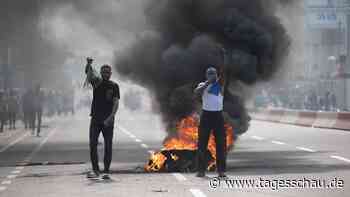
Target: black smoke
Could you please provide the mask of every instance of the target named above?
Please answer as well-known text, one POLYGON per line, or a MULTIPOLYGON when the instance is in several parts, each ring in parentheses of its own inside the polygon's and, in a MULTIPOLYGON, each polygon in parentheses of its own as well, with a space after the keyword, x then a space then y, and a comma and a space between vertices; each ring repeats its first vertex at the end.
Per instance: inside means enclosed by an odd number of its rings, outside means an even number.
POLYGON ((121 76, 134 81, 150 90, 154 94, 158 108, 168 126, 171 126, 173 122, 197 110, 198 104, 192 92, 197 83, 205 80, 205 70, 210 66, 214 66, 220 70, 224 69, 225 76, 231 88, 227 88, 225 102, 225 111, 229 112, 231 117, 240 116, 245 113, 244 103, 238 95, 234 95, 231 90, 235 88, 233 84, 239 82, 249 85, 253 85, 260 81, 269 80, 283 64, 284 59, 288 53, 290 41, 285 29, 278 18, 274 15, 277 3, 287 6, 290 1, 258 0, 170 0, 154 0, 149 2, 145 12, 147 22, 150 27, 146 30, 139 33, 137 41, 129 48, 121 53, 117 53, 115 59, 115 67, 121 76))

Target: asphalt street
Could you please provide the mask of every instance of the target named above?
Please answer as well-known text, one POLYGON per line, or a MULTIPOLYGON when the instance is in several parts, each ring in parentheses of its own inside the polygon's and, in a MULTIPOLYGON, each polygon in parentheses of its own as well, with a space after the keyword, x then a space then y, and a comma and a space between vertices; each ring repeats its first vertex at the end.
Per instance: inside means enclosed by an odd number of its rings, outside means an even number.
MULTIPOLYGON (((89 120, 88 113, 80 113, 74 116, 60 117, 45 120, 41 138, 35 137, 21 127, 15 131, 7 131, 0 135, 0 196, 9 197, 61 197, 82 196, 87 197, 104 196, 133 197, 182 196, 186 197, 223 196, 318 196, 350 196, 350 132, 337 130, 310 128, 256 121, 252 121, 249 131, 238 139, 233 150, 228 154, 228 180, 217 180, 214 173, 209 173, 207 178, 198 178, 192 173, 144 173, 143 167, 152 151, 160 150, 165 134, 158 116, 143 112, 137 112, 119 111, 116 123, 114 141, 112 169, 112 180, 88 180, 85 173, 90 170, 88 140, 88 134, 89 120), (319 181, 324 184, 316 185, 319 181), (290 183, 298 183, 296 186, 290 183)), ((103 145, 99 145, 100 158, 102 162, 103 145)))

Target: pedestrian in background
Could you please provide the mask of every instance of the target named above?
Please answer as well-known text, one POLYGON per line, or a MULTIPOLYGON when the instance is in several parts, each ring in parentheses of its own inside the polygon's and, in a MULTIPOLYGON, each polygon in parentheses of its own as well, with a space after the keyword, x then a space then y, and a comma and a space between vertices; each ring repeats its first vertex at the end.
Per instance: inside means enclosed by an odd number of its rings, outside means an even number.
POLYGON ((41 89, 41 85, 39 84, 35 87, 34 96, 34 103, 33 101, 34 107, 34 130, 35 128, 35 124, 37 120, 36 131, 36 136, 39 137, 40 137, 41 129, 42 118, 44 99, 45 101, 44 93, 41 89))
POLYGON ((0 94, 0 131, 1 133, 4 132, 4 126, 6 122, 6 117, 7 109, 6 100, 4 92, 1 91, 0 94))
POLYGON ((11 90, 9 96, 7 104, 8 104, 8 109, 9 125, 9 129, 16 129, 16 122, 17 116, 19 109, 19 100, 14 90, 11 90))

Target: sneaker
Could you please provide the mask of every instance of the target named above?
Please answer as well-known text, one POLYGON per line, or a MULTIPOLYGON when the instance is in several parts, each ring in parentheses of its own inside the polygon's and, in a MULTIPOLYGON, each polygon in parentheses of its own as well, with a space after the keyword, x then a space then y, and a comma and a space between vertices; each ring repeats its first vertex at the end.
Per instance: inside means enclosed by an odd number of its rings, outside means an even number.
POLYGON ((196 177, 205 177, 205 172, 198 172, 196 175, 196 177))
POLYGON ((100 176, 99 172, 95 171, 90 171, 89 173, 88 171, 87 178, 92 179, 100 178, 98 177, 100 176))
POLYGON ((227 178, 227 175, 225 173, 221 172, 219 172, 218 175, 219 178, 227 178))
POLYGON ((111 179, 109 174, 108 173, 104 173, 102 176, 102 179, 106 180, 110 180, 111 179))

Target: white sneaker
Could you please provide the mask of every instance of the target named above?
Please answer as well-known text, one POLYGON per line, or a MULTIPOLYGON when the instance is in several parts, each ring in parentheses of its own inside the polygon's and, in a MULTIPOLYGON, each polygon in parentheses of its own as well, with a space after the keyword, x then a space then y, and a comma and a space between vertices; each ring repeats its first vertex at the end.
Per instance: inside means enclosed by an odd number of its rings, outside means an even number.
POLYGON ((90 171, 89 173, 88 171, 87 178, 91 179, 95 179, 99 178, 100 174, 98 172, 90 171))

